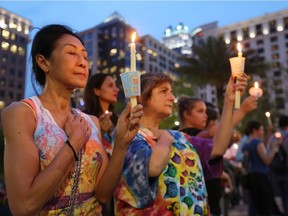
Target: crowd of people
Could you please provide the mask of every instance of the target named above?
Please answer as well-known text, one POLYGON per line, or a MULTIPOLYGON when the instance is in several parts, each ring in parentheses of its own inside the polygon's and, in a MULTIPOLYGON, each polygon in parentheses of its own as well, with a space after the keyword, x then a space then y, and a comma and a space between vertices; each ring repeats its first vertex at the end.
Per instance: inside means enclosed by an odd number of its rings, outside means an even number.
POLYGON ((114 111, 114 106, 117 102, 119 90, 113 77, 106 74, 96 74, 89 76, 88 71, 87 52, 81 39, 72 29, 63 25, 53 24, 42 27, 36 34, 33 40, 31 51, 33 75, 36 83, 42 87, 42 91, 35 96, 13 103, 2 111, 1 117, 5 138, 4 166, 7 196, 12 215, 102 215, 106 216, 119 215, 167 215, 210 215, 215 216, 226 215, 227 206, 223 208, 223 199, 228 193, 230 204, 239 204, 241 198, 249 204, 249 215, 288 215, 288 171, 280 174, 270 167, 281 146, 288 153, 288 116, 281 116, 279 120, 280 136, 272 134, 272 128, 270 138, 264 139, 263 123, 252 120, 247 125, 247 134, 242 137, 234 130, 245 116, 257 108, 258 101, 256 97, 250 96, 243 100, 240 109, 234 111, 235 91, 239 90, 243 96, 247 86, 247 77, 245 73, 237 78, 231 77, 228 81, 221 114, 214 105, 197 98, 183 97, 178 100, 178 111, 181 124, 178 130, 160 129, 159 124, 172 114, 175 97, 172 88, 172 79, 167 75, 160 73, 146 73, 141 75, 141 93, 137 106, 132 108, 129 102, 119 117, 114 111), (70 98, 74 90, 83 87, 85 107, 82 111, 71 106, 70 98))

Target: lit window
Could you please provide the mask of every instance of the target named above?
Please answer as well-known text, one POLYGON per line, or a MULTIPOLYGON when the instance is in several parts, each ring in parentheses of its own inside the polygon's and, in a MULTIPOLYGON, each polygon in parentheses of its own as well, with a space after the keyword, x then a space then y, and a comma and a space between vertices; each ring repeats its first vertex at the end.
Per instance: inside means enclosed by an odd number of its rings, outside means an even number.
POLYGON ((16 36, 13 32, 11 35, 11 40, 15 40, 16 36))
POLYGON ((8 50, 9 48, 9 43, 4 41, 3 40, 1 46, 2 50, 8 50))
POLYGON ((3 38, 8 39, 9 39, 10 35, 10 32, 5 30, 3 30, 2 33, 3 38))
POLYGON ((117 54, 117 50, 118 49, 114 48, 110 50, 110 56, 115 56, 117 54))
POLYGON ((18 47, 18 54, 20 55, 24 55, 25 53, 25 49, 21 48, 23 47, 18 47))
POLYGON ((17 46, 16 45, 12 45, 10 48, 10 50, 12 53, 16 53, 17 51, 17 46))
POLYGON ((117 66, 114 66, 110 68, 110 72, 113 73, 115 73, 117 69, 117 66))
POLYGON ((20 22, 18 22, 17 29, 17 31, 21 32, 22 30, 22 26, 20 22))

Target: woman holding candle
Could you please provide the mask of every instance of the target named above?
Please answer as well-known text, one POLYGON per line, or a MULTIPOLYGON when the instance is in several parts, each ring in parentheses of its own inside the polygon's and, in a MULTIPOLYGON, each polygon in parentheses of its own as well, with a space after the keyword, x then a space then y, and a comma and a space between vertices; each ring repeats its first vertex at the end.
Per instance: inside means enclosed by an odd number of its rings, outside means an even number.
POLYGON ((31 56, 33 67, 33 74, 37 81, 43 89, 41 94, 22 101, 13 103, 1 112, 1 119, 6 142, 4 156, 4 169, 9 206, 13 215, 101 215, 101 207, 98 202, 106 202, 113 194, 119 180, 127 148, 139 129, 139 119, 143 113, 140 105, 131 110, 129 103, 119 118, 117 123, 114 149, 109 162, 101 141, 101 134, 98 119, 94 116, 90 116, 70 106, 70 98, 75 88, 85 88, 88 76, 87 52, 80 38, 69 27, 61 25, 48 25, 40 29, 36 34, 32 43, 31 56))
MULTIPOLYGON (((213 139, 214 145, 212 145, 212 140, 192 137, 179 131, 165 130, 159 130, 159 123, 165 118, 171 115, 173 103, 175 98, 172 92, 172 81, 167 75, 154 73, 147 73, 141 76, 141 102, 143 106, 144 114, 140 122, 141 127, 136 137, 131 144, 126 155, 121 181, 116 191, 116 215, 181 215, 209 215, 209 209, 207 203, 207 195, 202 168, 209 160, 224 154, 228 145, 230 138, 227 134, 232 134, 232 113, 235 96, 235 88, 232 77, 229 81, 225 98, 225 102, 218 132, 213 139)), ((236 86, 238 90, 243 91, 247 85, 247 81, 246 77, 240 77, 236 86)))
POLYGON ((119 90, 117 86, 113 77, 107 74, 98 73, 91 76, 89 79, 85 88, 84 97, 85 106, 84 111, 86 113, 98 117, 101 129, 102 137, 103 144, 109 156, 112 152, 112 147, 113 139, 112 139, 114 135, 113 131, 116 125, 118 117, 114 112, 114 108, 113 106, 117 101, 119 90))
MULTIPOLYGON (((218 118, 217 112, 215 108, 209 107, 207 108, 205 103, 202 99, 195 98, 184 97, 179 99, 178 106, 179 116, 182 123, 183 127, 181 131, 186 133, 192 136, 196 136, 204 138, 213 138, 218 129, 219 125, 216 121, 218 118), (210 126, 212 120, 213 120, 214 124, 210 126)), ((208 195, 209 204, 211 209, 211 214, 216 216, 221 215, 220 200, 222 195, 221 186, 221 180, 222 172, 215 173, 214 170, 217 167, 223 169, 223 158, 222 156, 209 161, 209 165, 204 170, 204 174, 208 195)), ((257 108, 257 98, 250 96, 244 100, 239 109, 234 111, 233 118, 233 127, 236 127, 239 122, 250 112, 257 108)))

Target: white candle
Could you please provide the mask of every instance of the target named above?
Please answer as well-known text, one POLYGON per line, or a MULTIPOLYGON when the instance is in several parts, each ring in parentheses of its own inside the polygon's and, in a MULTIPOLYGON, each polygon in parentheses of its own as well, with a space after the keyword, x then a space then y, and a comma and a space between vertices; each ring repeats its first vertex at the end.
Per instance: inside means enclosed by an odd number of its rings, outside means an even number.
MULTIPOLYGON (((130 46, 130 71, 135 72, 136 72, 136 46, 135 41, 136 37, 136 33, 135 31, 132 35, 130 46)), ((136 96, 132 96, 134 97, 130 97, 130 101, 131 105, 132 108, 136 106, 137 104, 137 100, 136 96)))
POLYGON ((261 88, 259 88, 259 86, 258 82, 255 82, 254 85, 255 86, 249 89, 249 94, 252 96, 256 96, 254 97, 260 98, 263 94, 263 92, 261 88))
POLYGON ((271 119, 270 115, 271 117, 270 112, 266 112, 265 114, 267 118, 268 122, 269 125, 272 126, 272 123, 271 119))
POLYGON ((242 57, 242 48, 240 43, 238 41, 237 45, 238 55, 238 57, 242 57))
POLYGON ((132 36, 132 42, 130 44, 130 70, 132 71, 136 71, 136 46, 135 42, 136 36, 136 32, 134 32, 132 36))
MULTIPOLYGON (((239 90, 238 89, 235 93, 235 108, 238 109, 240 108, 240 101, 241 95, 239 90)), ((237 46, 238 54, 238 58, 240 58, 240 63, 242 60, 242 50, 241 45, 238 41, 237 46)))

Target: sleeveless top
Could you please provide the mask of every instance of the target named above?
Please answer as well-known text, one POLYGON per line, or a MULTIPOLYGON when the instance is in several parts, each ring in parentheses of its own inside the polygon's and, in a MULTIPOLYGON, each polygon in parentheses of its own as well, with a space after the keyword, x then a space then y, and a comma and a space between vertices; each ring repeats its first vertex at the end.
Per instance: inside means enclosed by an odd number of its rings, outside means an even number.
MULTIPOLYGON (((74 206, 74 215, 102 215, 101 210, 102 212, 101 206, 94 195, 96 178, 103 161, 103 157, 108 157, 105 155, 101 155, 98 149, 104 149, 98 137, 98 129, 90 117, 79 110, 73 108, 73 111, 80 115, 88 121, 92 130, 89 140, 83 147, 83 151, 81 165, 78 188, 76 195, 76 203, 74 206)), ((36 128, 34 134, 34 141, 39 151, 40 171, 45 170, 53 160, 57 154, 64 145, 67 138, 64 130, 57 125, 50 112, 45 108, 43 106, 40 100, 36 95, 32 97, 21 101, 23 103, 31 107, 34 113, 36 121, 36 128)), ((53 198, 46 203, 38 214, 39 215, 66 215, 67 210, 73 183, 74 165, 67 177, 63 182, 60 188, 54 193, 53 198)))

